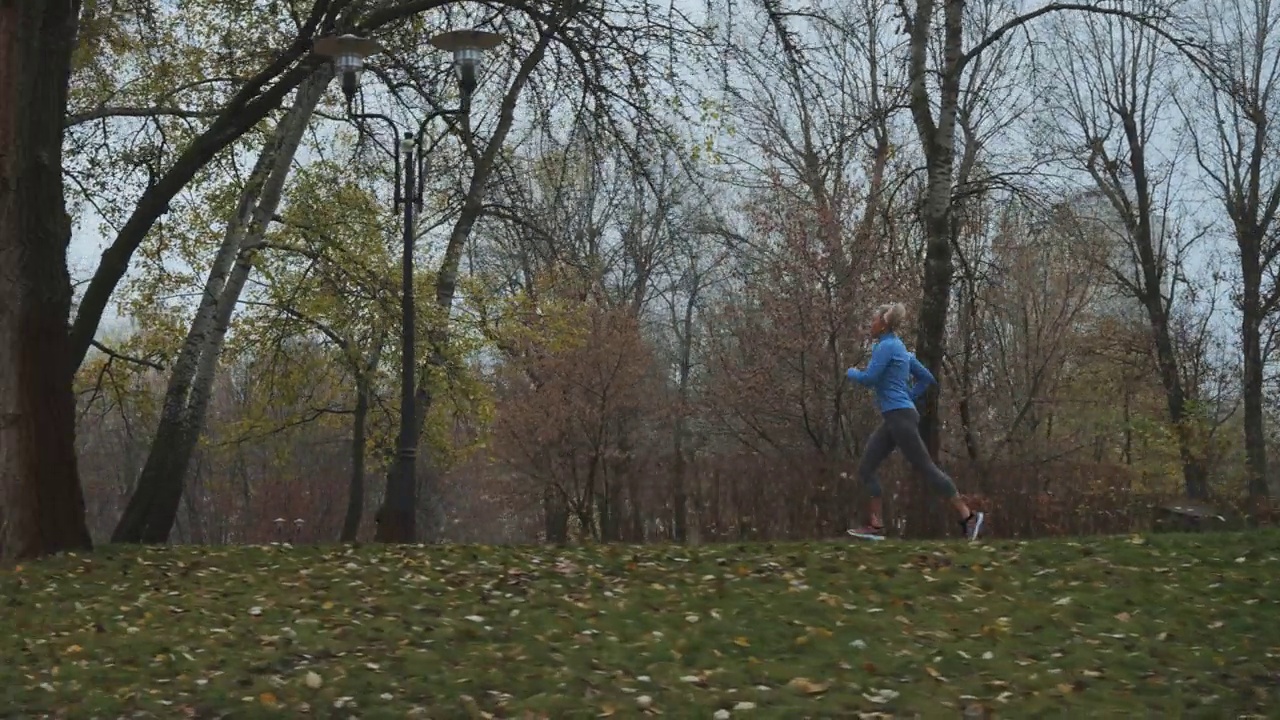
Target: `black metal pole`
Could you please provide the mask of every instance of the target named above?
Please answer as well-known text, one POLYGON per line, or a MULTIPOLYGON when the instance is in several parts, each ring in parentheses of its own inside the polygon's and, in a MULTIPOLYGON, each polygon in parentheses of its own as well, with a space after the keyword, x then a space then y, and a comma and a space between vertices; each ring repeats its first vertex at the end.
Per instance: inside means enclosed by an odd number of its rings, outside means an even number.
POLYGON ((398 459, 399 466, 394 487, 388 488, 389 512, 386 541, 412 544, 416 539, 416 461, 417 449, 415 383, 415 327, 416 323, 414 292, 414 218, 417 162, 416 155, 419 151, 412 135, 406 132, 404 144, 403 187, 399 194, 403 212, 402 282, 402 348, 401 409, 398 459))
MULTIPOLYGON (((415 376, 416 358, 416 319, 414 289, 415 216, 421 209, 423 164, 426 151, 423 140, 426 125, 434 118, 448 114, 459 114, 459 110, 433 111, 422 120, 416 136, 412 133, 404 133, 401 145, 393 149, 395 164, 394 209, 402 211, 402 331, 401 414, 396 459, 388 475, 383 503, 376 515, 375 541, 390 543, 412 543, 417 541, 417 461, 418 431, 415 376)), ((380 119, 393 129, 393 137, 399 137, 399 129, 391 118, 381 114, 351 113, 355 119, 380 119)))

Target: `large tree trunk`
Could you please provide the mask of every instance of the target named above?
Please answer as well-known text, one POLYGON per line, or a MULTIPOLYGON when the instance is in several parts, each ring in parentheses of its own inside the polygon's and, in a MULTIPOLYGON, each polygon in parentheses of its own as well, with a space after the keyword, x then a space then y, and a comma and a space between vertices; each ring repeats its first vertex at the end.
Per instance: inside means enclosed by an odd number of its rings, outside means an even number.
POLYGON ((327 65, 300 87, 293 106, 277 128, 275 137, 262 153, 239 200, 236 216, 232 219, 209 274, 202 299, 177 360, 167 388, 159 426, 135 491, 113 535, 113 542, 166 543, 180 503, 190 459, 204 427, 206 412, 222 347, 236 304, 253 267, 253 258, 276 211, 296 150, 318 101, 332 76, 327 65))
POLYGON ((1171 307, 1165 296, 1163 280, 1166 274, 1164 254, 1158 249, 1155 226, 1156 212, 1147 168, 1144 139, 1132 114, 1121 117, 1129 152, 1129 166, 1136 203, 1135 216, 1130 215, 1120 198, 1124 182, 1110 169, 1106 180, 1098 172, 1096 155, 1091 159, 1090 169, 1099 185, 1108 195, 1116 211, 1125 221, 1138 261, 1139 277, 1134 295, 1144 306, 1151 329, 1157 367, 1165 393, 1169 417, 1178 439, 1180 459, 1183 467, 1185 493, 1189 499, 1204 500, 1208 498, 1207 471, 1192 444, 1193 430, 1188 424, 1198 419, 1189 417, 1187 391, 1180 370, 1178 349, 1175 345, 1171 323, 1171 307))
POLYGON ((1252 243, 1253 248, 1245 248, 1246 243, 1241 242, 1241 262, 1243 273, 1241 334, 1243 355, 1244 432, 1249 496, 1256 502, 1264 502, 1269 495, 1267 476, 1267 452, 1263 406, 1264 400, 1264 379, 1265 359, 1262 346, 1261 329, 1264 313, 1261 298, 1262 267, 1259 258, 1258 243, 1252 243))
POLYGON ((566 545, 568 541, 568 526, 570 515, 568 504, 562 492, 550 482, 544 486, 543 495, 544 529, 545 541, 550 544, 559 545, 566 545))
POLYGON ((357 381, 357 394, 353 422, 352 447, 352 466, 347 507, 340 539, 343 543, 356 542, 363 513, 365 466, 366 422, 369 406, 369 384, 367 379, 360 377, 357 381))
POLYGON ((604 543, 613 543, 619 541, 620 519, 620 493, 619 488, 620 482, 618 478, 610 477, 611 473, 605 472, 604 482, 600 493, 596 495, 597 514, 599 518, 597 540, 604 543))
POLYGON ((917 133, 925 150, 927 179, 921 211, 926 247, 925 268, 917 329, 917 357, 938 379, 939 387, 927 394, 922 414, 921 431, 932 454, 937 457, 940 443, 938 408, 953 271, 952 246, 952 202, 956 129, 963 61, 963 3, 959 0, 944 0, 944 34, 943 67, 936 123, 928 92, 929 72, 928 56, 935 8, 935 0, 917 0, 915 14, 910 23, 910 106, 917 133))
MULTIPOLYGON (((1165 245, 1165 207, 1159 203, 1167 191, 1153 175, 1147 161, 1147 143, 1157 125, 1147 106, 1152 101, 1147 91, 1161 76, 1162 56, 1153 46, 1140 41, 1139 30, 1108 22, 1095 31, 1094 37, 1110 38, 1112 33, 1121 33, 1123 40, 1105 40, 1089 49, 1098 54, 1091 72, 1115 73, 1104 79, 1112 94, 1102 99, 1086 81, 1069 89, 1068 94, 1094 105, 1078 110, 1073 121, 1083 141, 1079 147, 1088 153, 1080 159, 1123 228, 1123 248, 1106 247, 1100 258, 1122 291, 1143 306, 1171 425, 1176 435, 1187 497, 1198 500, 1208 498, 1207 469, 1196 441, 1196 423, 1201 422, 1193 406, 1197 386, 1183 379, 1183 356, 1196 349, 1178 344, 1172 324, 1180 258, 1165 245), (1112 128, 1124 145, 1116 147, 1100 128, 1112 128), (1118 260, 1113 252, 1122 248, 1124 260, 1118 260)), ((1073 47, 1069 50, 1074 56, 1088 50, 1073 47)))
MULTIPOLYGON (((1144 291, 1142 299, 1150 320, 1156 352, 1156 362, 1165 392, 1169 417, 1179 443, 1179 454, 1183 469, 1185 493, 1190 500, 1208 500, 1208 474, 1193 445, 1193 430, 1188 424, 1198 421, 1188 413, 1186 392, 1179 370, 1178 358, 1169 326, 1169 314, 1161 297, 1159 281, 1152 273, 1148 273, 1147 287, 1156 289, 1144 291)), ((1140 256, 1150 253, 1154 258, 1154 251, 1143 251, 1144 247, 1153 247, 1149 239, 1144 244, 1139 245, 1140 256)), ((1150 238, 1150 231, 1148 223, 1145 237, 1150 238)))
POLYGON ((1220 58, 1203 78, 1204 93, 1184 111, 1196 161, 1233 224, 1241 275, 1238 306, 1241 312, 1242 379, 1247 486, 1254 512, 1265 511, 1269 493, 1267 478, 1267 453, 1264 411, 1264 377, 1269 348, 1260 329, 1278 309, 1280 287, 1263 280, 1275 276, 1280 256, 1280 238, 1275 231, 1280 215, 1280 174, 1273 160, 1280 137, 1276 124, 1280 79, 1274 71, 1280 33, 1277 29, 1280 7, 1273 3, 1256 0, 1224 5, 1221 11, 1201 16, 1196 36, 1218 38, 1220 58))
POLYGON ((112 542, 165 542, 169 527, 149 527, 154 507, 164 502, 162 495, 173 496, 173 491, 164 486, 176 475, 180 484, 191 449, 180 448, 183 438, 191 435, 188 426, 191 421, 188 399, 199 367, 201 353, 211 335, 219 300, 234 263, 255 202, 263 187, 270 169, 269 151, 265 149, 242 191, 237 216, 230 223, 224 240, 213 260, 199 305, 180 352, 172 367, 158 425, 147 458, 129 502, 113 534, 112 542))
POLYGON ((356 377, 356 389, 357 395, 353 421, 352 450, 352 467, 346 512, 340 538, 340 542, 354 542, 358 539, 359 529, 364 510, 367 432, 367 419, 372 392, 371 384, 381 358, 386 336, 380 333, 370 347, 367 358, 361 358, 351 345, 347 345, 353 373, 356 377))
POLYGON ((91 548, 76 460, 74 374, 67 331, 72 295, 66 257, 71 228, 62 187, 62 118, 66 110, 68 80, 80 3, 69 0, 7 0, 0 5, 0 558, 28 558, 70 549, 91 548))
MULTIPOLYGON (((128 270, 131 259, 157 221, 167 212, 171 202, 205 166, 279 107, 284 98, 312 74, 312 64, 301 60, 311 52, 313 37, 325 21, 333 19, 330 13, 335 4, 328 0, 312 0, 310 9, 289 46, 274 54, 274 59, 258 73, 247 78, 205 130, 188 144, 165 172, 144 190, 130 216, 102 256, 98 267, 84 291, 71 330, 73 367, 82 363, 113 293, 128 270)), ((398 6, 369 14, 365 31, 373 31, 384 24, 403 19, 398 6)), ((339 16, 337 23, 341 27, 347 18, 339 16)))

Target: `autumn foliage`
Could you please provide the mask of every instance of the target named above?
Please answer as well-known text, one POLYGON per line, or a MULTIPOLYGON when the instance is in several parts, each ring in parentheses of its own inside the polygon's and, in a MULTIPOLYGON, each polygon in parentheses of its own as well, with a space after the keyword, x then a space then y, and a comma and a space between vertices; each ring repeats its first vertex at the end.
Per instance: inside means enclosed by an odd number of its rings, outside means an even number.
POLYGON ((545 534, 548 540, 565 541, 570 520, 581 535, 604 541, 643 537, 642 510, 646 488, 640 479, 652 472, 653 457, 644 437, 662 403, 661 385, 654 381, 651 357, 630 317, 591 307, 581 314, 582 334, 568 341, 571 346, 555 351, 536 341, 527 349, 527 360, 504 368, 493 441, 500 458, 539 489, 546 519, 545 534))
MULTIPOLYGON (((930 365, 942 385, 924 400, 938 461, 973 505, 990 510, 993 537, 1130 532, 1151 526, 1153 508, 1190 493, 1233 515, 1266 516, 1265 450, 1257 398, 1240 396, 1242 375, 1258 382, 1259 357, 1240 359, 1223 309, 1236 301, 1228 265, 1203 238, 1214 235, 1182 214, 1169 179, 1188 172, 1140 150, 1169 127, 1102 92, 1140 92, 1141 80, 1098 77, 1154 63, 1147 40, 1078 50, 1081 41, 1145 32, 1141 23, 1101 28, 1116 17, 1063 15, 1044 35, 1046 73, 1024 76, 1023 34, 1002 31, 1009 7, 955 8, 946 20, 965 32, 943 33, 939 15, 904 40, 897 8, 874 3, 820 3, 804 18, 761 5, 730 29, 715 69, 725 86, 689 101, 677 78, 610 77, 636 95, 623 101, 600 76, 569 93, 558 84, 565 68, 616 68, 558 56, 512 55, 493 65, 511 103, 477 95, 473 119, 435 135, 417 230, 419 455, 422 539, 467 542, 708 542, 839 537, 861 518, 864 494, 855 469, 878 418, 870 392, 845 380, 845 369, 867 363, 867 311, 884 302, 903 301, 910 317, 901 335, 930 365), (981 62, 951 45, 935 83, 930 39, 983 49, 981 62), (1096 128, 1137 124, 1140 132, 1095 139, 1096 128), (1062 112, 1023 107, 1041 96, 1062 112)), ((298 155, 281 208, 251 251, 254 271, 236 302, 200 439, 183 478, 169 471, 162 484, 185 489, 173 531, 177 542, 323 541, 370 537, 399 420, 398 265, 386 159, 339 118, 343 109, 327 94, 303 144, 334 136, 298 155)), ((243 183, 213 165, 138 243, 139 270, 115 299, 132 326, 101 343, 78 370, 79 449, 88 516, 94 538, 108 537, 153 447, 164 388, 211 255, 243 183)), ((896 456, 881 470, 892 533, 913 538, 954 536, 955 519, 896 456)), ((261 149, 258 128, 235 151, 261 149)))
MULTIPOLYGON (((866 362, 865 318, 871 306, 909 297, 912 278, 884 232, 866 234, 858 214, 782 198, 789 189, 781 186, 746 215, 755 273, 749 280, 724 279, 699 307, 682 382, 680 354, 631 294, 610 292, 609 279, 572 263, 549 264, 519 293, 473 299, 475 318, 456 337, 483 352, 442 378, 434 417, 452 451, 436 450, 431 482, 444 516, 442 538, 483 542, 700 542, 838 537, 859 519, 864 495, 855 471, 866 438, 878 421, 869 392, 844 380, 844 369, 866 362)), ((1160 403, 1140 331, 1109 315, 1084 262, 1012 211, 968 230, 1005 272, 999 280, 962 297, 942 406, 947 430, 940 459, 971 503, 992 513, 990 535, 1007 537, 1126 532, 1150 526, 1152 507, 1179 494, 1173 433, 1158 421, 1160 403)), ((349 364, 315 341, 294 340, 286 352, 239 344, 220 375, 209 432, 198 450, 175 534, 182 542, 332 541, 342 522, 349 479, 353 380, 349 364)), ((91 524, 101 534, 113 523, 146 442, 139 429, 154 423, 160 379, 103 358, 82 379, 90 406, 102 408, 82 434, 91 524)), ((956 533, 952 517, 896 456, 881 470, 892 533, 914 537, 945 537, 956 533)), ((377 413, 378 399, 368 442, 370 509, 382 485, 374 480, 390 454, 392 417, 377 413)), ((377 397, 394 398, 392 378, 376 376, 377 397)))

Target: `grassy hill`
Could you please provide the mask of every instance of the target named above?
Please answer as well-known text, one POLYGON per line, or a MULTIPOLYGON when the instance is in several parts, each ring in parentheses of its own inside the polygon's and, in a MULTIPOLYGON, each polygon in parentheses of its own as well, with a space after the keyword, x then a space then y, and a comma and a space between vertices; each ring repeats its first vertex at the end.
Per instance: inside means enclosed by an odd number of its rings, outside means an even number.
POLYGON ((618 546, 575 549, 470 547, 273 547, 106 549, 90 556, 61 557, 0 573, 0 717, 319 718, 571 718, 664 716, 670 718, 1035 717, 1260 717, 1280 702, 1280 531, 1244 534, 1188 535, 979 544, 860 543, 732 545, 695 548, 618 546))

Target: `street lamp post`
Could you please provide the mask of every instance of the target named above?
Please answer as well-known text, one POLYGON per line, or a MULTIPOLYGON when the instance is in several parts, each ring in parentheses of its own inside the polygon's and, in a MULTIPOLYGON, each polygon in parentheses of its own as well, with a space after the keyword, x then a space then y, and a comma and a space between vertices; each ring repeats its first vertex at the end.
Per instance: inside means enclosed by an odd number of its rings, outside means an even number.
POLYGON ((431 111, 419 123, 416 132, 402 132, 396 122, 384 114, 356 112, 355 99, 366 58, 381 52, 382 48, 376 41, 351 35, 322 37, 315 41, 314 53, 332 60, 336 72, 340 74, 349 117, 356 120, 377 120, 387 123, 399 144, 391 151, 395 164, 393 211, 402 211, 402 325, 401 412, 396 469, 389 474, 383 506, 378 514, 377 541, 410 543, 416 540, 416 507, 417 503, 416 462, 418 440, 415 386, 415 368, 414 231, 415 214, 422 209, 424 185, 424 159, 423 138, 428 124, 438 117, 469 113, 471 96, 477 85, 479 66, 485 51, 495 48, 503 39, 497 34, 475 30, 457 30, 443 33, 432 38, 429 43, 439 50, 451 52, 460 87, 461 100, 459 108, 431 111))

